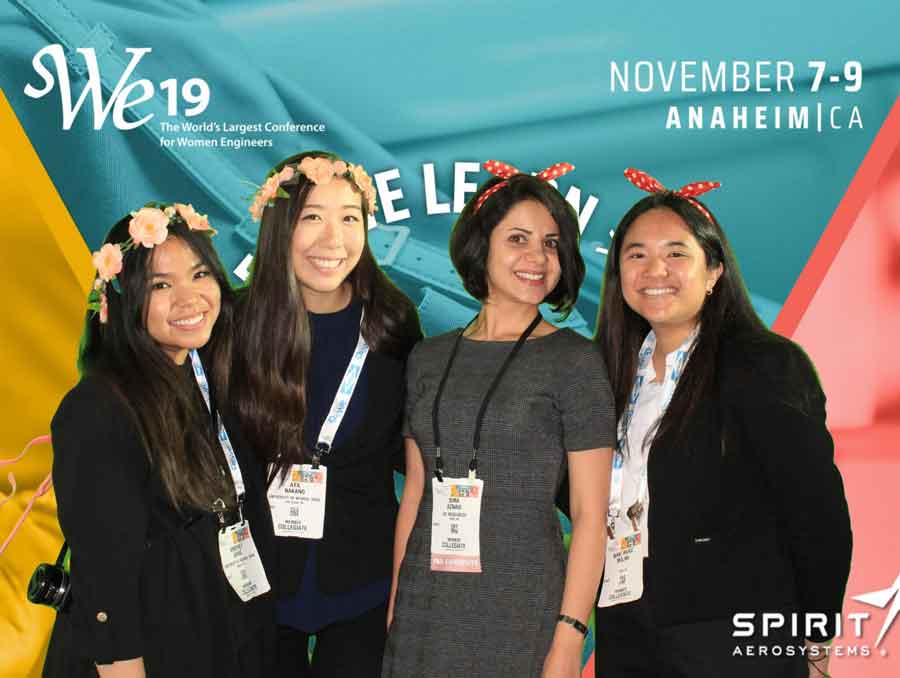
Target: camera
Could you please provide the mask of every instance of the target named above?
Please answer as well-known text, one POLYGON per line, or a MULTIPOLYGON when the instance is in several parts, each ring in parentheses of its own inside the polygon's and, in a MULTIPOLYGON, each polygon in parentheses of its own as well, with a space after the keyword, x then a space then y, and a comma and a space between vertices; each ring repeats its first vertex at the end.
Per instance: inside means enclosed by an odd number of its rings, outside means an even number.
POLYGON ((71 591, 70 574, 67 569, 68 546, 64 543, 55 564, 43 563, 37 566, 28 584, 27 597, 31 603, 48 606, 60 611, 65 611, 71 600, 71 591))

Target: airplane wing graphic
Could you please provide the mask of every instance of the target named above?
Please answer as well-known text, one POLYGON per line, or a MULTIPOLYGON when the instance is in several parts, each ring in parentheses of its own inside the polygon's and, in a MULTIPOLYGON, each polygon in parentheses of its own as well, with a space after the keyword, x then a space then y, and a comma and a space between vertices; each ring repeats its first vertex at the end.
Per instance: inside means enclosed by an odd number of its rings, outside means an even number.
POLYGON ((893 598, 894 601, 887 616, 876 641, 875 646, 879 646, 883 638, 900 611, 900 598, 897 594, 900 589, 900 576, 898 576, 893 585, 885 589, 862 594, 852 597, 853 600, 884 609, 893 598))

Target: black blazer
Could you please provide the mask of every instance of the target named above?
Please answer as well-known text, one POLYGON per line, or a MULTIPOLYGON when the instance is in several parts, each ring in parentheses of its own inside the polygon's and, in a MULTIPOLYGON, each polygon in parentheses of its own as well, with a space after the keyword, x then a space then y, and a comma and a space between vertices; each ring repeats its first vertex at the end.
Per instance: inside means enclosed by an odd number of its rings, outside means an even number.
POLYGON ((718 395, 699 402, 683 437, 678 442, 664 437, 654 442, 649 459, 649 556, 645 561, 645 595, 657 623, 663 625, 730 617, 737 611, 781 610, 833 614, 840 610, 849 572, 852 542, 849 514, 840 475, 833 461, 833 443, 825 423, 825 399, 812 364, 800 347, 779 337, 761 338, 734 337, 722 341, 717 359, 718 395))
MULTIPOLYGON (((57 616, 44 669, 44 676, 96 676, 95 664, 143 656, 148 676, 269 676, 267 648, 274 633, 273 597, 270 592, 243 604, 224 577, 218 552, 217 521, 213 513, 187 509, 180 513, 170 502, 158 473, 148 460, 142 438, 128 406, 108 383, 86 376, 65 396, 51 423, 54 450, 53 473, 60 525, 71 549, 72 604, 57 616)), ((271 528, 260 470, 241 437, 235 421, 225 421, 247 486, 244 511, 271 583, 271 528)))
MULTIPOLYGON (((351 437, 332 449, 324 463, 328 466, 328 485, 323 536, 317 546, 317 575, 320 588, 327 593, 347 592, 391 576, 394 529, 398 507, 394 488, 393 469, 402 468, 403 442, 400 434, 405 396, 405 361, 371 350, 364 366, 369 384, 364 418, 351 437)), ((278 538, 278 592, 280 596, 292 595, 300 588, 310 540, 299 538, 278 538)))

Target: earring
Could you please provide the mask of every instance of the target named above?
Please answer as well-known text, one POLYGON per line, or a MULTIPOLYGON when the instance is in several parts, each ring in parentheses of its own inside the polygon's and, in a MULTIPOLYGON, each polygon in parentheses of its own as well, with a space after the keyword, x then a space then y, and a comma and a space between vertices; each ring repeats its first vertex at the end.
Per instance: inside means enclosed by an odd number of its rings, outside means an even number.
POLYGON ((711 287, 706 290, 706 294, 707 296, 711 296, 713 292, 713 287, 711 287))

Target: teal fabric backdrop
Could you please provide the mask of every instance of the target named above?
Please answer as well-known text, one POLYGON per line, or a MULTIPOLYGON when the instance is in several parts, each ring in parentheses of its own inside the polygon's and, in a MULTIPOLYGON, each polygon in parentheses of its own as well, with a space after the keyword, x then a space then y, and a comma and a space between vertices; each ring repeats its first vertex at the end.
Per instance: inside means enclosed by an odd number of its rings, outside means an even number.
POLYGON ((817 0, 760 0, 752 4, 628 2, 415 2, 411 0, 183 1, 12 0, 0 4, 0 86, 11 103, 90 248, 96 249, 109 226, 126 212, 152 199, 191 201, 220 231, 215 244, 232 270, 253 250, 256 234, 243 198, 277 160, 304 149, 328 149, 375 172, 398 167, 409 219, 374 228, 369 237, 385 269, 418 304, 426 332, 431 335, 464 324, 476 310, 449 264, 445 246, 454 215, 426 215, 422 163, 434 163, 441 202, 452 197, 452 163, 501 159, 530 172, 565 159, 578 170, 560 183, 564 192, 571 184, 600 199, 583 236, 588 275, 570 325, 585 334, 592 334, 610 229, 641 194, 621 177, 625 166, 642 168, 672 187, 703 179, 721 180, 723 188, 705 197, 731 238, 756 306, 767 323, 774 320, 900 89, 899 4, 860 0, 855 5, 817 0), (325 122, 327 132, 273 136, 272 148, 235 150, 164 147, 161 142, 165 105, 160 95, 133 110, 157 116, 138 130, 94 129, 92 117, 83 110, 70 130, 62 130, 58 91, 36 101, 25 96, 24 84, 39 82, 31 65, 32 55, 51 42, 67 47, 76 97, 86 83, 77 47, 96 48, 107 96, 124 70, 125 47, 152 47, 134 74, 158 84, 168 78, 204 77, 212 91, 209 107, 196 121, 272 122, 325 122), (610 92, 610 62, 690 60, 790 60, 798 66, 794 92, 752 93, 610 92), (861 107, 864 127, 856 130, 665 130, 667 106, 782 106, 816 104, 861 107), (827 61, 832 72, 851 59, 863 63, 862 91, 848 94, 837 84, 809 94, 810 59, 827 61))
MULTIPOLYGON (((441 332, 466 320, 475 309, 449 266, 445 243, 454 215, 426 215, 421 164, 434 162, 440 200, 452 194, 452 163, 498 158, 534 171, 560 159, 575 163, 577 171, 561 182, 564 192, 571 183, 600 199, 583 237, 589 274, 570 324, 586 334, 592 332, 609 231, 639 193, 620 178, 623 167, 636 165, 674 186, 705 178, 722 180, 724 188, 706 197, 730 235, 757 308, 769 323, 775 317, 892 103, 900 76, 894 31, 900 23, 900 6, 865 0, 849 15, 837 3, 765 1, 742 7, 687 2, 665 8, 650 2, 518 3, 370 1, 312 2, 98 2, 87 0, 15 0, 0 6, 0 82, 90 247, 95 248, 107 228, 128 209, 154 198, 180 198, 207 212, 222 232, 216 243, 232 269, 254 248, 256 227, 246 218, 245 179, 258 182, 277 159, 303 149, 326 148, 365 165, 371 173, 397 167, 410 218, 370 232, 374 246, 389 274, 419 303, 427 333, 441 332), (30 65, 33 54, 50 42, 97 48, 107 88, 114 87, 126 47, 152 47, 135 74, 157 83, 169 78, 204 77, 213 91, 209 107, 196 121, 325 121, 326 133, 273 136, 272 149, 163 149, 158 118, 137 130, 93 129, 91 116, 82 111, 71 130, 62 131, 58 92, 35 101, 22 94, 25 82, 40 82, 30 65), (651 92, 610 93, 610 62, 687 60, 786 59, 796 63, 795 93, 711 93, 651 92), (862 108, 862 130, 665 130, 666 108, 671 104, 786 106, 817 103, 842 106, 844 126, 851 104, 862 108), (864 64, 863 90, 853 95, 834 85, 809 94, 809 59, 821 59, 836 69, 852 58, 864 64)), ((164 111, 161 96, 136 110, 164 111)), ((85 79, 75 76, 73 91, 80 94, 85 79)))

